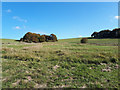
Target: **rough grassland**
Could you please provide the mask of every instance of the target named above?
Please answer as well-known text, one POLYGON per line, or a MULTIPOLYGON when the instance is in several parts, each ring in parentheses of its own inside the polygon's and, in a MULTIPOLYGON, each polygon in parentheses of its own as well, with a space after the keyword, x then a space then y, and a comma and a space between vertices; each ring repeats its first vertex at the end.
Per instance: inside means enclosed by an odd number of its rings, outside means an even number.
POLYGON ((66 39, 60 40, 57 42, 52 42, 34 43, 30 43, 18 42, 14 40, 4 39, 2 41, 2 50, 0 50, 2 54, 2 77, 3 75, 2 83, 2 87, 5 88, 69 88, 118 88, 118 39, 89 39, 87 44, 81 44, 80 42, 80 38, 75 38, 77 39, 66 39))

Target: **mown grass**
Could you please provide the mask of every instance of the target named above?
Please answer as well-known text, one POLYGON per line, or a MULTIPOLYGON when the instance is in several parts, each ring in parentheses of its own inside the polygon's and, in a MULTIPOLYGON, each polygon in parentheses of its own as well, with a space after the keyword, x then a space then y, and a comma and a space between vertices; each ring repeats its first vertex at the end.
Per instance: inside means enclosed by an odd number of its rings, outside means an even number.
POLYGON ((75 38, 77 39, 70 39, 58 40, 58 42, 51 42, 35 43, 31 43, 17 42, 14 40, 2 40, 2 51, 1 49, 2 57, 2 72, 3 80, 2 87, 5 88, 118 88, 118 61, 118 39, 89 39, 87 44, 81 44, 80 42, 80 38, 75 38))

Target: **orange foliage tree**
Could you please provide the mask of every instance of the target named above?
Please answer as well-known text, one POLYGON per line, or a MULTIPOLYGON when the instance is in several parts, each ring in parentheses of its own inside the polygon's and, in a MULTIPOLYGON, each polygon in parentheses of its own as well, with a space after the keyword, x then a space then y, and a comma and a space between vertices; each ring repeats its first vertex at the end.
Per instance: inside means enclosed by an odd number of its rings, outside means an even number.
POLYGON ((48 41, 46 42, 53 41, 57 41, 57 39, 56 35, 52 34, 50 36, 48 35, 42 35, 34 33, 28 32, 23 36, 24 37, 19 40, 21 41, 31 43, 32 42, 36 43, 43 42, 48 41))

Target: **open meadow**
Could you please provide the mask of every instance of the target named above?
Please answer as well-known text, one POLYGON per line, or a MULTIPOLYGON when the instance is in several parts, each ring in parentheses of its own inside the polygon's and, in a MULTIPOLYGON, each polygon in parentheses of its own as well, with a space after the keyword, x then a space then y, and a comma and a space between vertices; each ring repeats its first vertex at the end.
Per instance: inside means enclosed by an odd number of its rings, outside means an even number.
POLYGON ((71 39, 61 39, 56 42, 31 43, 19 42, 14 40, 8 39, 2 39, 2 50, 0 50, 2 54, 2 87, 5 88, 118 88, 118 39, 88 39, 88 43, 84 44, 80 43, 80 38, 75 38, 71 39))

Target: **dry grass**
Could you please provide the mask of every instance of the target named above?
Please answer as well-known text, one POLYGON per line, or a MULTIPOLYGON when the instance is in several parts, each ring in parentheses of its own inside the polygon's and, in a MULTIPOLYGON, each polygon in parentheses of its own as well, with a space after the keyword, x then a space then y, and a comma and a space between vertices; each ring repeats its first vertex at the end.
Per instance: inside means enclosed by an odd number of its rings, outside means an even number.
POLYGON ((45 87, 52 88, 61 88, 65 87, 80 88, 99 88, 99 87, 103 88, 107 88, 109 87, 114 88, 118 88, 117 74, 118 70, 118 54, 117 56, 118 51, 118 47, 113 44, 116 44, 116 40, 112 40, 107 42, 111 44, 109 45, 107 44, 106 40, 101 40, 103 41, 97 40, 91 40, 86 44, 81 44, 79 39, 69 39, 67 40, 60 40, 57 42, 32 43, 27 43, 11 41, 11 43, 9 40, 5 41, 4 42, 2 49, 3 73, 3 88, 10 88, 8 87, 15 88, 41 88, 45 87), (101 42, 101 45, 98 44, 101 42), (95 43, 97 44, 92 44, 95 43))

